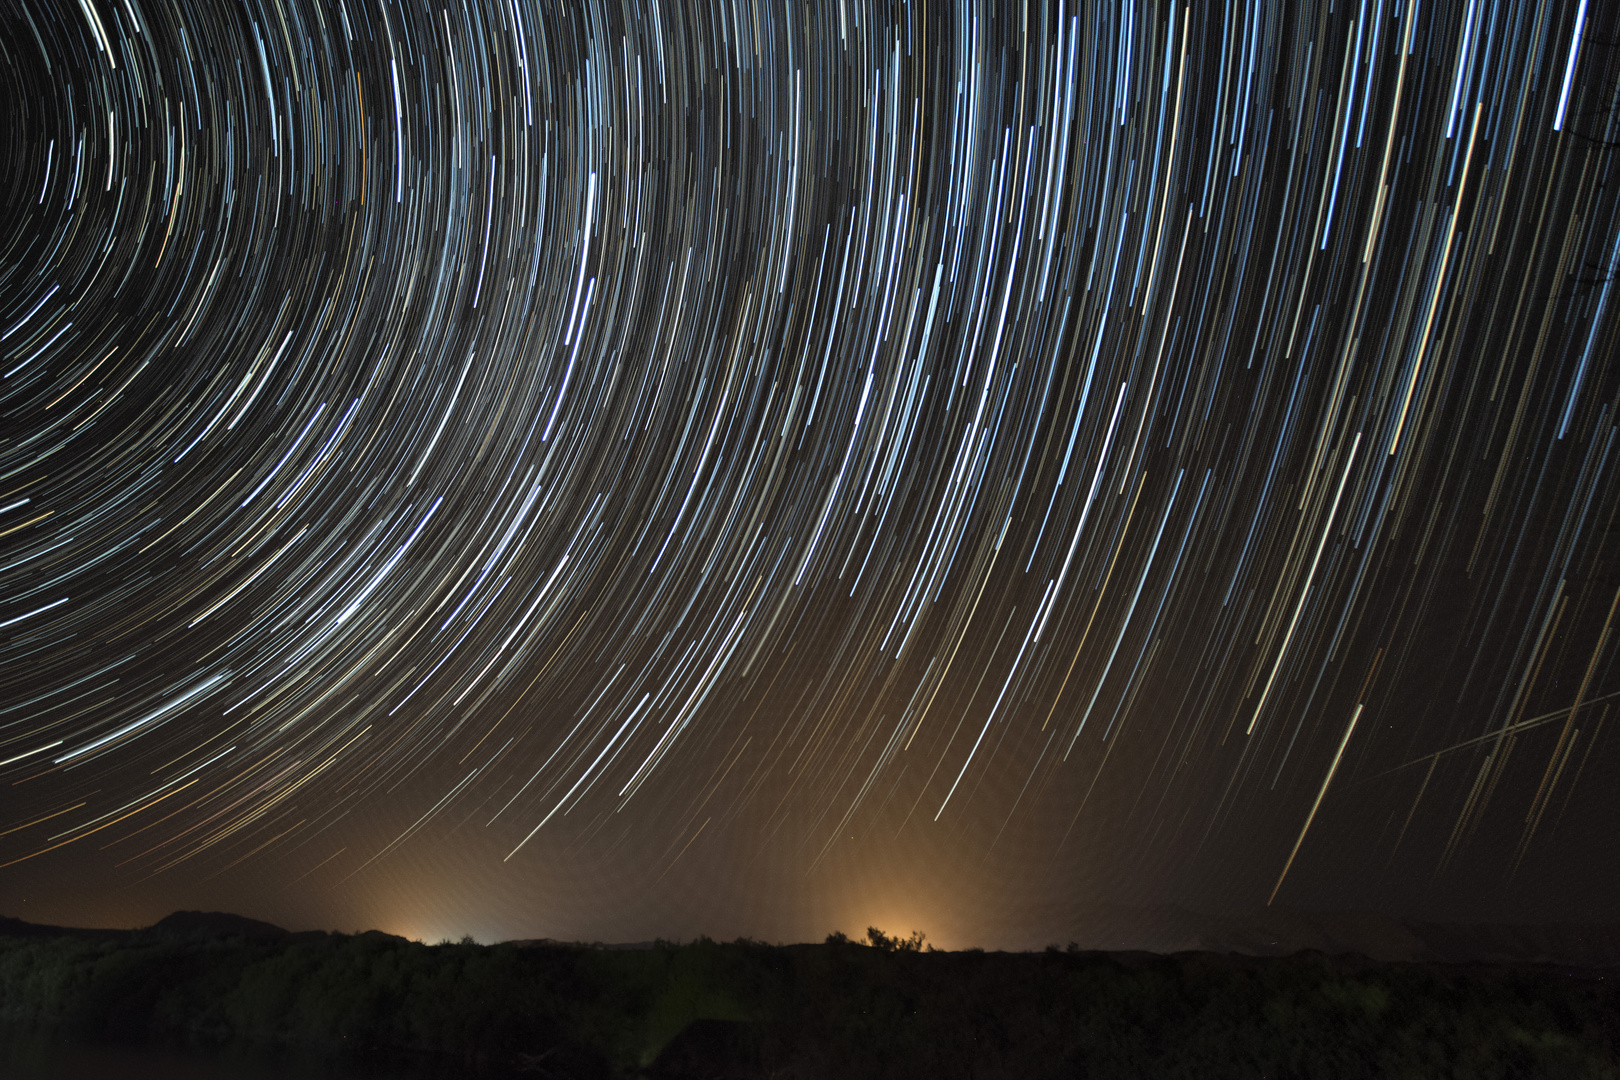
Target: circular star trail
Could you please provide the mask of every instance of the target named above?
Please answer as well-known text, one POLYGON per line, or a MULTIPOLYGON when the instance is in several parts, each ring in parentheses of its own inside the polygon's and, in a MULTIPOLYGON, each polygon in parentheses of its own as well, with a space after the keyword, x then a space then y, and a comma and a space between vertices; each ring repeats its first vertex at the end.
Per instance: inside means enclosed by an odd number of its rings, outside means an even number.
POLYGON ((985 893, 1017 881, 1127 881, 1243 897, 1402 899, 1432 888, 1531 889, 1535 878, 1595 897, 1602 834, 1615 824, 1616 460, 1620 32, 1595 4, 1371 0, 1297 5, 765 5, 332 0, 20 0, 1 15, 0 244, 0 882, 16 898, 43 880, 105 890, 158 880, 331 896, 401 871, 505 886, 574 859, 625 890, 693 878, 722 894, 768 863, 807 881, 884 850, 928 852, 936 890, 985 893))

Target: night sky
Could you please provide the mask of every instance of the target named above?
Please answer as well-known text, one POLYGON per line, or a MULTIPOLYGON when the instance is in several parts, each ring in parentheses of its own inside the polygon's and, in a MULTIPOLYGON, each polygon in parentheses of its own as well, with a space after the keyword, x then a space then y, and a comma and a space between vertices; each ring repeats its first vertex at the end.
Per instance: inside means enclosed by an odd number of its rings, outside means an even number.
POLYGON ((1376 910, 1408 918, 1578 920, 1620 919, 1620 439, 1620 26, 1589 0, 1346 0, 1258 5, 577 3, 540 0, 8 0, 0 20, 0 912, 44 923, 141 926, 176 908, 221 908, 299 928, 382 928, 411 936, 806 939, 871 923, 953 944, 1014 942, 1082 903, 1376 910))

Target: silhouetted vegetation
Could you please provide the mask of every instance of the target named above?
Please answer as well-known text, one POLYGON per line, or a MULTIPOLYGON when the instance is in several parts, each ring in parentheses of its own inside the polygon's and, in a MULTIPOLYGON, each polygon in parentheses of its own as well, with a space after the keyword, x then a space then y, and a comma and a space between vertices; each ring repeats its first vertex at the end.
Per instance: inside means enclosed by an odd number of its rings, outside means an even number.
POLYGON ((902 939, 869 927, 865 945, 836 933, 823 945, 770 946, 755 942, 668 944, 630 951, 555 945, 420 944, 383 934, 285 934, 174 926, 110 937, 58 934, 0 938, 0 1024, 65 1040, 315 1054, 334 1062, 454 1075, 514 1073, 538 1077, 1052 1077, 1620 1077, 1620 1010, 1611 978, 1523 968, 1394 964, 1316 954, 1266 959, 1198 953, 1167 956, 1052 950, 1033 954, 936 951, 917 933, 902 939))

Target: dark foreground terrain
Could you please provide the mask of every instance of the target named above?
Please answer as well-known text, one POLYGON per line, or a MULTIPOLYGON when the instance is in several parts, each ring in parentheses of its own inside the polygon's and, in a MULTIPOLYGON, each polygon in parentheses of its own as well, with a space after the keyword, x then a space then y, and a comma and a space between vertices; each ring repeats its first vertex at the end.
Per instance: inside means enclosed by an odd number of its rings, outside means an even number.
POLYGON ((1195 1077, 1493 1077, 1620 1078, 1620 1003, 1614 972, 1518 966, 1396 963, 1310 953, 1281 958, 1195 953, 1166 956, 1050 949, 1043 953, 936 952, 874 933, 868 941, 778 947, 745 941, 612 949, 542 943, 422 945, 384 934, 293 934, 242 918, 182 913, 141 931, 67 931, 0 919, 0 1037, 217 1050, 399 1076, 886 1078, 1195 1077))

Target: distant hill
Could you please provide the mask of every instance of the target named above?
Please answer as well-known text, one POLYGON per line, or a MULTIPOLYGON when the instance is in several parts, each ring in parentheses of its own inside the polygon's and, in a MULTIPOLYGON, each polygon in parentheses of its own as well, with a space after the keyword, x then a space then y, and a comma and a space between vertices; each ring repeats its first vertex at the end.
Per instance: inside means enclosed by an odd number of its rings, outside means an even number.
POLYGON ((1054 943, 1074 942, 1082 949, 1104 951, 1146 951, 1164 954, 1196 951, 1261 956, 1285 956, 1309 950, 1330 954, 1358 954, 1383 962, 1552 964, 1579 967, 1620 967, 1620 924, 1553 924, 1543 925, 1472 924, 1407 921, 1372 912, 1310 912, 1278 908, 1263 908, 1233 915, 1212 915, 1170 905, 1135 907, 1123 905, 1052 905, 1029 911, 1024 917, 1033 934, 1043 932, 1054 943))
POLYGON ((288 936, 289 932, 270 923, 222 912, 181 911, 173 913, 149 927, 138 930, 91 928, 77 928, 32 923, 12 917, 0 916, 0 937, 17 938, 50 937, 71 937, 101 939, 115 939, 142 933, 188 938, 243 937, 254 939, 278 939, 288 936))
POLYGON ((1450 962, 1541 963, 1574 966, 1620 967, 1620 926, 1600 924, 1563 924, 1518 926, 1435 923, 1412 923, 1411 928, 1435 957, 1450 962))
MULTIPOLYGON (((1172 905, 1045 905, 1020 914, 1028 949, 1072 943, 1084 951, 1168 954, 1198 952, 1277 958, 1309 951, 1333 955, 1356 954, 1381 962, 1536 964, 1583 968, 1620 968, 1620 924, 1473 924, 1406 921, 1371 912, 1307 912, 1278 907, 1231 915, 1211 915, 1172 905)), ((0 916, 0 938, 70 937, 115 939, 131 933, 187 938, 243 938, 262 941, 324 936, 320 931, 294 935, 274 924, 224 912, 179 911, 140 931, 59 927, 0 916)), ((608 943, 565 942, 542 938, 510 941, 507 945, 640 951, 655 948, 659 942, 608 943)), ((372 929, 365 936, 404 940, 372 929)))
POLYGON ((54 925, 36 924, 10 917, 0 916, 0 937, 20 938, 41 937, 72 936, 94 938, 112 938, 121 936, 126 932, 119 930, 69 928, 54 925))
POLYGON ((660 947, 663 943, 656 940, 624 943, 612 943, 565 941, 548 938, 516 939, 502 943, 519 948, 586 948, 611 951, 623 951, 648 950, 660 947))
POLYGON ((192 911, 176 911, 149 928, 149 932, 186 937, 241 937, 264 939, 273 939, 287 936, 289 932, 273 924, 229 913, 192 911))

